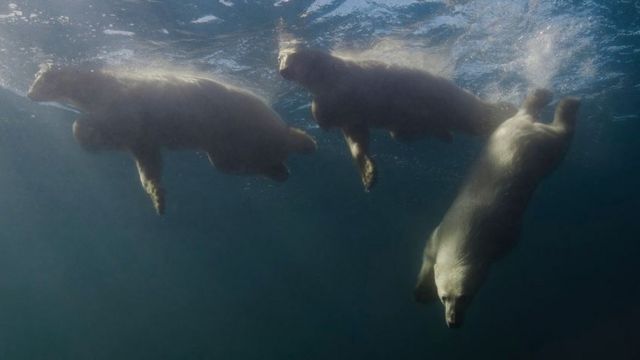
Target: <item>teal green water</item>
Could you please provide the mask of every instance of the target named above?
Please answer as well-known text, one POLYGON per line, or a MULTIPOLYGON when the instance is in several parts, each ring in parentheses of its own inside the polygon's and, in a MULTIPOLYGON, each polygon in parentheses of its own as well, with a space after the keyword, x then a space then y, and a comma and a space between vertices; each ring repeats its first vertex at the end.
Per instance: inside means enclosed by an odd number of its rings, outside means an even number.
POLYGON ((231 1, 155 2, 42 0, 0 3, 0 308, 0 359, 454 359, 458 358, 535 359, 639 358, 640 284, 636 279, 640 254, 638 213, 640 174, 639 112, 640 76, 635 68, 640 52, 640 9, 632 2, 468 1, 449 6, 441 2, 336 0, 332 1, 231 1), (429 139, 407 145, 395 142, 382 132, 373 132, 373 147, 381 176, 373 192, 365 194, 339 133, 319 130, 310 119, 308 94, 276 75, 278 40, 284 33, 315 46, 362 53, 367 57, 421 67, 443 74, 485 98, 518 102, 531 87, 547 86, 559 96, 575 95, 583 98, 577 133, 567 158, 539 187, 525 216, 524 231, 516 248, 496 266, 469 311, 463 329, 447 330, 441 305, 416 304, 411 296, 425 239, 440 220, 483 142, 458 135, 452 145, 429 139), (169 193, 166 216, 156 216, 139 184, 134 164, 125 153, 85 153, 73 139, 70 126, 77 114, 56 107, 34 104, 23 96, 40 62, 48 60, 64 63, 98 61, 116 65, 165 63, 204 71, 249 88, 265 97, 287 123, 304 128, 318 140, 319 150, 314 156, 295 156, 288 161, 292 175, 286 183, 225 175, 211 168, 203 153, 167 152, 164 180, 169 193), (203 24, 206 14, 220 18, 203 24))

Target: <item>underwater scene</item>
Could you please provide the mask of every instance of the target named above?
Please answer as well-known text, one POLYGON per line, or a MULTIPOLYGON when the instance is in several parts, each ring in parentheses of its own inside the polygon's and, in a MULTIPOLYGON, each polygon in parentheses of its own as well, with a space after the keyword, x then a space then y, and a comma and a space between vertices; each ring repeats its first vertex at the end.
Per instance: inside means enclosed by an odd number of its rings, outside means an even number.
POLYGON ((195 0, 0 0, 0 359, 640 359, 640 141, 640 1, 450 0, 195 0))

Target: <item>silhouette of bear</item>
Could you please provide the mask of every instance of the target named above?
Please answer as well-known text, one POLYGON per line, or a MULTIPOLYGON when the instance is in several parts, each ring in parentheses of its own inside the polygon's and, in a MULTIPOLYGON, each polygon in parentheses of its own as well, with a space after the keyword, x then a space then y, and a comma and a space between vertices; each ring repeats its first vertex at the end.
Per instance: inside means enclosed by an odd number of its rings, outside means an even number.
POLYGON ((549 124, 538 122, 537 116, 544 106, 551 101, 551 92, 538 89, 527 98, 518 113, 500 125, 491 136, 484 150, 476 161, 452 204, 432 234, 424 250, 422 266, 419 274, 415 295, 418 301, 425 303, 439 299, 445 307, 446 324, 452 328, 461 327, 465 313, 473 298, 484 282, 491 265, 509 252, 519 237, 523 215, 536 188, 543 178, 551 173, 564 158, 573 136, 580 101, 572 97, 561 100, 556 108, 554 120, 549 124))
POLYGON ((299 48, 281 51, 279 72, 285 79, 295 81, 313 94, 312 115, 322 129, 341 128, 352 156, 358 167, 365 190, 371 189, 376 180, 376 168, 369 152, 369 128, 385 128, 395 140, 407 142, 430 136, 448 142, 452 142, 452 132, 489 136, 502 121, 514 115, 517 109, 512 105, 504 103, 493 104, 484 101, 446 79, 421 70, 402 67, 371 61, 357 61, 339 57, 319 50, 299 48))
POLYGON ((310 154, 317 148, 314 139, 301 130, 287 126, 281 119, 263 100, 249 92, 197 75, 156 70, 129 71, 114 69, 90 69, 79 67, 56 67, 43 64, 27 95, 34 101, 52 101, 70 105, 80 110, 82 114, 73 124, 73 134, 82 147, 88 151, 121 150, 130 152, 135 160, 143 188, 150 197, 158 214, 163 214, 165 207, 165 191, 161 183, 162 167, 161 149, 179 150, 187 149, 207 152, 211 164, 224 173, 246 175, 262 175, 279 182, 285 181, 290 173, 284 163, 290 153, 310 154))

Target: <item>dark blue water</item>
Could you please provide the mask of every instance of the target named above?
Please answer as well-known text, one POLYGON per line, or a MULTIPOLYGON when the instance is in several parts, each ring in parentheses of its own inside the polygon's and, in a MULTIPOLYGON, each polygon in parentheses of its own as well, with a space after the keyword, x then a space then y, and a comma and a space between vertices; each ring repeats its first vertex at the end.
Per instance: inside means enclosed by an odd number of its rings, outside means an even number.
POLYGON ((639 205, 640 163, 640 76, 636 68, 640 57, 640 3, 632 1, 363 1, 358 0, 294 1, 118 1, 26 0, 0 3, 0 311, 0 359, 14 359, 494 359, 640 359, 639 205), (445 212, 482 143, 480 139, 457 137, 452 145, 428 139, 408 145, 394 142, 382 131, 372 135, 381 180, 372 193, 364 193, 340 134, 318 130, 310 119, 308 94, 277 76, 276 67, 279 46, 292 39, 347 54, 423 68, 442 75, 488 99, 518 102, 531 87, 550 87, 558 96, 575 95, 583 98, 577 133, 565 162, 539 187, 527 212, 520 244, 495 268, 470 309, 463 329, 447 330, 441 305, 416 305, 412 292, 426 238, 445 212), (263 179, 227 176, 211 168, 205 156, 191 152, 165 153, 165 184, 169 191, 167 215, 156 216, 139 184, 134 165, 126 153, 85 153, 71 136, 71 124, 77 114, 55 107, 35 104, 23 97, 40 62, 68 63, 97 62, 121 66, 168 65, 205 71, 263 95, 288 123, 304 128, 318 139, 319 150, 314 156, 290 158, 291 179, 280 186, 263 179))

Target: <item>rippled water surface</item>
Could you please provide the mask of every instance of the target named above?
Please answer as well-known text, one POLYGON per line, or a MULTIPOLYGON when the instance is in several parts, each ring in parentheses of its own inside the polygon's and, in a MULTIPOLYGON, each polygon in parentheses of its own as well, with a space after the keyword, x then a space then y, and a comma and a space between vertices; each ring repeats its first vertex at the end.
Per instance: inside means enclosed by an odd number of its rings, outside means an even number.
POLYGON ((640 1, 546 1, 288 0, 272 1, 31 0, 0 2, 0 359, 447 359, 451 358, 534 359, 639 358, 640 284, 637 280, 639 259, 640 109, 640 1), (370 59, 419 68, 445 76, 487 100, 519 102, 534 87, 548 87, 559 97, 571 95, 583 98, 577 133, 566 160, 538 189, 528 209, 519 246, 497 265, 472 305, 463 329, 447 330, 440 304, 421 306, 413 301, 412 292, 425 239, 442 217, 483 141, 458 135, 452 145, 429 139, 407 145, 392 141, 383 131, 373 131, 373 147, 380 173, 379 185, 370 193, 364 193, 339 132, 319 130, 311 120, 308 93, 277 75, 278 50, 292 43, 302 43, 358 59, 370 59), (249 89, 265 98, 289 124, 305 129, 318 140, 319 151, 311 157, 294 156, 288 163, 293 174, 284 185, 261 179, 225 175, 212 169, 203 153, 166 152, 164 181, 170 192, 166 216, 155 215, 139 185, 134 165, 125 153, 85 153, 73 139, 70 126, 78 114, 58 106, 34 104, 24 96, 40 62, 117 66, 182 68, 200 72, 249 89))

